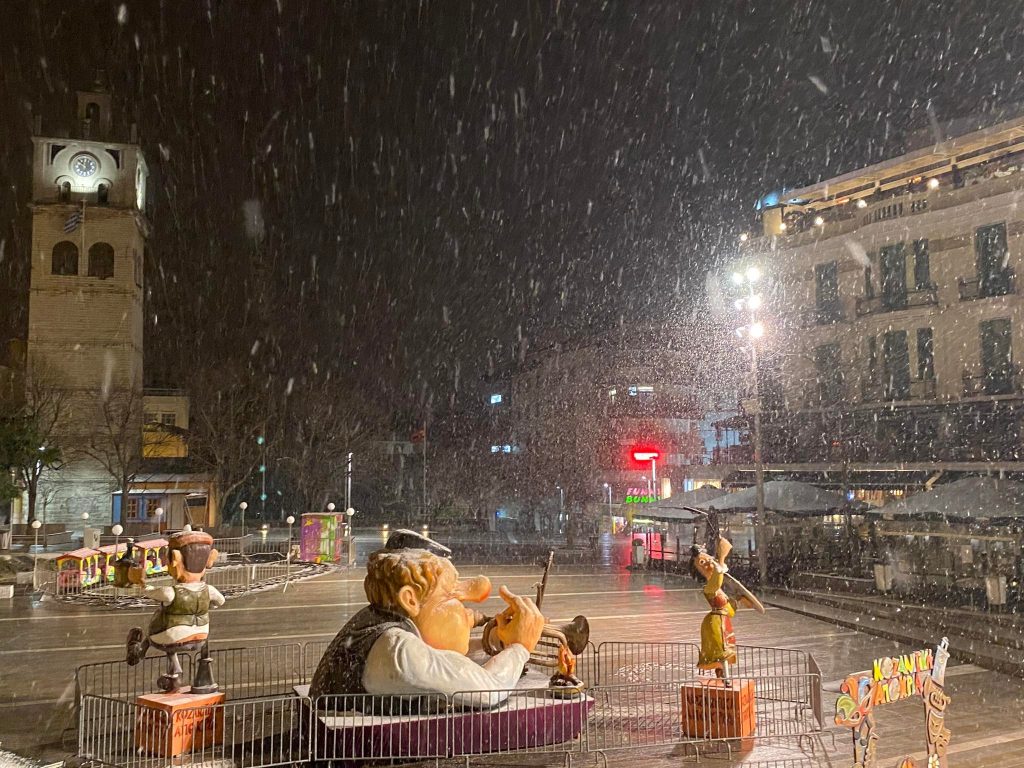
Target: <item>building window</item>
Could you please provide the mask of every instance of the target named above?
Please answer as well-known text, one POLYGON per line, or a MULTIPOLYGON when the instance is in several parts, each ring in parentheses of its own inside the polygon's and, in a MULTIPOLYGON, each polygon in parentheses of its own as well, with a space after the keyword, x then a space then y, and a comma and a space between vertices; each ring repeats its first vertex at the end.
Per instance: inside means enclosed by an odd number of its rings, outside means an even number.
POLYGON ((840 315, 838 276, 838 266, 836 260, 828 263, 816 265, 815 270, 815 305, 818 312, 819 321, 830 322, 838 319, 840 315))
POLYGON ((490 404, 493 405, 501 404, 503 401, 503 394, 490 394, 490 404))
POLYGON ((930 265, 929 242, 927 238, 914 240, 914 281, 915 289, 919 291, 932 289, 930 274, 930 265))
POLYGON ((65 203, 70 202, 71 194, 71 185, 69 181, 63 181, 58 188, 58 196, 59 202, 65 203))
POLYGON ((999 223, 976 229, 975 244, 979 296, 984 297, 1005 295, 1011 292, 1011 272, 1007 266, 1008 256, 1006 227, 1004 223, 999 223))
POLYGON ((159 423, 158 415, 154 412, 144 412, 144 423, 151 424, 159 423))
POLYGON ((878 382, 878 358, 877 339, 874 335, 867 338, 867 355, 868 373, 869 381, 873 384, 878 382))
POLYGON ((930 381, 935 379, 934 366, 934 355, 933 330, 930 328, 918 328, 916 342, 917 350, 917 379, 930 381))
POLYGON ((97 187, 97 203, 100 205, 106 205, 109 201, 109 185, 101 183, 97 187))
POLYGON ((910 369, 907 336, 906 331, 889 331, 884 334, 883 341, 883 389, 885 400, 908 400, 910 392, 910 369))
POLYGON ((818 392, 822 405, 835 404, 843 398, 843 380, 840 345, 836 343, 831 343, 816 347, 814 351, 814 358, 817 376, 818 392))
POLYGON ((79 251, 77 246, 72 241, 61 241, 54 246, 52 252, 51 274, 57 275, 74 276, 78 275, 78 263, 79 251))
POLYGON ((130 497, 126 499, 122 496, 123 504, 122 516, 125 521, 140 521, 140 508, 139 499, 130 497))
POLYGON ((864 295, 866 299, 873 299, 875 296, 875 292, 873 278, 873 271, 870 265, 864 268, 864 295))
POLYGON ((894 309, 900 309, 906 306, 907 298, 906 261, 904 243, 900 243, 884 247, 880 251, 880 273, 882 301, 887 308, 894 309))
POLYGON ((114 274, 114 252, 112 246, 107 243, 99 242, 94 244, 89 248, 88 257, 88 276, 102 279, 111 278, 114 274))
POLYGON ((983 373, 983 382, 985 394, 992 395, 1011 394, 1014 390, 1013 374, 1011 325, 1008 317, 981 322, 981 358, 983 373))
POLYGON ((176 413, 162 413, 161 416, 160 423, 166 426, 176 426, 176 413))

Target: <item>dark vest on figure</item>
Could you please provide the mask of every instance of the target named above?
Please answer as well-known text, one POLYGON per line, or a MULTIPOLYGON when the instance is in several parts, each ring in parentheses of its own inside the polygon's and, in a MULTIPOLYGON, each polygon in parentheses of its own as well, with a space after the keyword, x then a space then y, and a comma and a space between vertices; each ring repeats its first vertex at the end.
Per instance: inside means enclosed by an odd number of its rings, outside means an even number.
MULTIPOLYGON (((202 582, 200 590, 191 590, 181 584, 173 584, 174 598, 170 604, 161 607, 153 614, 147 631, 150 637, 164 632, 173 627, 186 626, 195 628, 199 631, 208 629, 209 624, 210 596, 208 586, 202 582)), ((153 643, 156 648, 164 649, 179 646, 185 650, 191 649, 196 642, 161 644, 153 643)))
MULTIPOLYGON (((363 679, 367 658, 374 643, 389 629, 396 628, 418 635, 418 631, 412 621, 405 616, 368 605, 352 617, 335 637, 324 653, 312 678, 309 695, 313 700, 323 695, 332 697, 321 703, 324 709, 371 711, 376 714, 403 713, 424 713, 437 710, 432 697, 412 696, 387 696, 345 699, 341 696, 366 694, 363 679)), ((443 701, 439 693, 438 700, 443 701)))

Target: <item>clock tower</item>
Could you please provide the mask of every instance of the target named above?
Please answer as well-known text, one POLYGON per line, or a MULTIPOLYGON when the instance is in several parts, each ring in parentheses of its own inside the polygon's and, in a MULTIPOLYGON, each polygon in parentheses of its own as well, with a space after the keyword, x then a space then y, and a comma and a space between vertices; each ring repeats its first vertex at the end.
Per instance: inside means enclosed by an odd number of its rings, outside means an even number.
MULTIPOLYGON (((112 120, 110 95, 99 83, 90 91, 77 92, 77 125, 67 138, 43 136, 37 125, 34 148, 30 289, 28 335, 29 379, 66 390, 67 413, 58 431, 65 446, 81 446, 104 430, 103 407, 113 397, 138 404, 140 428, 143 378, 143 250, 149 230, 145 207, 148 170, 132 129, 127 135, 119 135, 112 120)), ((47 522, 79 522, 86 511, 94 525, 110 521, 112 478, 99 461, 65 448, 66 465, 61 471, 44 474, 50 485, 40 493, 39 505, 47 503, 47 522)))

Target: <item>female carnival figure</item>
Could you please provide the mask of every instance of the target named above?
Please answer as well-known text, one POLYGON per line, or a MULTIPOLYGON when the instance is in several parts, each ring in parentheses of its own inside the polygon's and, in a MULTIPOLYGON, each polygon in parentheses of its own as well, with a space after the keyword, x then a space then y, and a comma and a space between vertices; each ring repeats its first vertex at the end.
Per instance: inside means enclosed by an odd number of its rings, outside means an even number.
POLYGON ((701 646, 697 669, 709 671, 713 670, 719 678, 729 677, 729 665, 735 665, 737 657, 735 636, 732 625, 732 618, 738 605, 750 603, 744 595, 739 602, 727 596, 722 587, 728 570, 725 561, 732 548, 731 542, 719 536, 717 543, 717 559, 713 558, 702 545, 693 545, 691 567, 695 577, 699 574, 706 580, 703 593, 711 609, 701 624, 701 646))

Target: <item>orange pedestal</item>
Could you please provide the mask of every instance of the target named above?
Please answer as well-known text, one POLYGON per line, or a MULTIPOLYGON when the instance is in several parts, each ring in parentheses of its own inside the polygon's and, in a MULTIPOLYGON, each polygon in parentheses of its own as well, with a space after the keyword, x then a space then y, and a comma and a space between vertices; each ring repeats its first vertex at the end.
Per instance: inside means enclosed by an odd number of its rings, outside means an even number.
POLYGON ((219 743, 223 740, 223 706, 226 694, 220 693, 190 695, 188 687, 170 693, 148 694, 138 697, 136 702, 140 709, 136 725, 135 738, 136 746, 147 753, 166 757, 175 757, 219 743))
POLYGON ((687 683, 681 687, 682 713, 682 730, 685 735, 698 738, 723 739, 743 739, 743 749, 749 749, 752 745, 750 738, 756 731, 756 715, 753 681, 733 681, 731 686, 726 686, 726 681, 716 678, 710 678, 698 683, 687 683))

